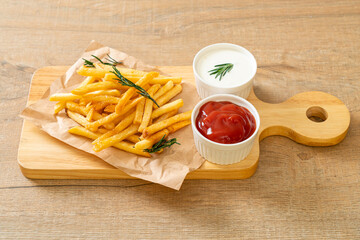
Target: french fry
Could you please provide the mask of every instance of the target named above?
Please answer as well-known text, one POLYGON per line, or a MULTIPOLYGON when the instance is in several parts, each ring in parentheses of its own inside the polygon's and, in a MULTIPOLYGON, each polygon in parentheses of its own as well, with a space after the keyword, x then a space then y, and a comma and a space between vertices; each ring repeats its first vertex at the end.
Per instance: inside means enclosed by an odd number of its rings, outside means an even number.
POLYGON ((72 101, 78 99, 82 98, 81 97, 81 96, 70 93, 55 93, 49 97, 49 100, 52 101, 72 101))
POLYGON ((92 96, 88 97, 90 96, 83 97, 89 101, 96 102, 105 102, 109 104, 117 104, 119 102, 120 98, 112 96, 104 95, 100 95, 96 96, 92 96))
MULTIPOLYGON (((138 131, 141 132, 148 126, 151 119, 151 116, 154 102, 150 99, 146 99, 142 120, 140 125, 138 131)), ((148 90, 148 94, 152 97, 156 91, 160 88, 160 84, 155 84, 148 90)))
POLYGON ((54 107, 54 114, 57 114, 58 113, 65 108, 66 104, 67 103, 63 101, 59 101, 61 102, 56 103, 54 107))
POLYGON ((99 112, 102 112, 105 107, 111 104, 112 103, 106 102, 98 102, 94 104, 94 109, 99 112))
POLYGON ((71 111, 76 112, 83 115, 84 116, 88 115, 87 114, 86 108, 85 106, 81 106, 78 104, 74 102, 69 101, 71 102, 66 102, 66 108, 71 111))
POLYGON ((125 105, 136 92, 136 89, 134 88, 129 88, 122 96, 115 107, 115 112, 120 113, 123 109, 125 106, 125 105))
MULTIPOLYGON (((114 143, 113 147, 132 153, 142 156, 146 157, 150 157, 152 156, 148 153, 141 150, 139 150, 135 149, 133 145, 129 143, 124 142, 120 142, 115 144, 114 143)), ((88 138, 92 139, 96 139, 100 134, 94 133, 90 131, 85 128, 80 126, 76 126, 68 130, 68 132, 74 134, 88 138)))
POLYGON ((107 82, 99 82, 93 83, 83 86, 76 88, 70 92, 76 95, 83 95, 87 93, 96 91, 101 90, 115 89, 120 90, 128 89, 129 88, 118 83, 111 82, 105 81, 107 82))
POLYGON ((132 123, 135 116, 135 112, 134 111, 131 113, 122 120, 113 130, 109 131, 106 133, 102 135, 93 142, 94 145, 104 140, 105 139, 110 137, 118 133, 126 128, 132 123))
POLYGON ((186 120, 184 121, 178 122, 172 125, 171 125, 168 127, 167 128, 171 134, 172 133, 173 133, 178 130, 190 124, 191 124, 191 120, 186 120))
POLYGON ((109 104, 111 105, 106 106, 104 110, 103 111, 107 113, 111 113, 115 112, 115 106, 117 105, 113 104, 109 104))
POLYGON ((86 128, 92 130, 92 131, 96 131, 97 128, 107 123, 114 121, 118 118, 130 111, 133 108, 137 105, 137 103, 143 99, 143 97, 139 97, 131 101, 131 103, 129 104, 118 114, 115 112, 114 112, 107 116, 97 120, 88 124, 86 128))
POLYGON ((136 143, 140 141, 140 139, 138 135, 132 135, 127 137, 126 136, 126 140, 130 141, 131 142, 136 143))
MULTIPOLYGON (((131 75, 140 76, 140 77, 144 76, 147 72, 142 71, 134 69, 126 68, 117 68, 123 76, 131 75)), ((113 71, 113 67, 108 65, 103 65, 103 69, 109 72, 113 71)))
POLYGON ((160 122, 173 116, 177 114, 178 113, 178 109, 176 109, 172 111, 164 114, 162 115, 154 121, 153 120, 153 124, 156 123, 160 122))
POLYGON ((181 121, 184 121, 190 119, 191 117, 192 110, 186 112, 184 112, 169 118, 160 122, 154 124, 145 128, 142 135, 146 138, 148 136, 154 134, 154 133, 166 128, 169 126, 181 121))
POLYGON ((135 124, 130 126, 117 134, 114 135, 102 141, 95 145, 94 144, 93 150, 96 152, 98 152, 108 147, 112 146, 117 143, 120 142, 129 136, 133 135, 136 133, 139 126, 140 125, 135 124))
POLYGON ((90 130, 95 132, 101 126, 105 124, 109 123, 113 121, 120 116, 120 115, 116 113, 112 113, 105 117, 103 117, 93 122, 86 124, 85 127, 90 130))
POLYGON ((150 80, 150 84, 159 84, 163 85, 170 81, 172 81, 174 85, 175 84, 180 84, 182 80, 182 78, 178 77, 180 78, 170 77, 157 77, 159 78, 154 78, 151 82, 150 80))
POLYGON ((140 141, 135 144, 135 148, 141 150, 151 148, 151 146, 155 144, 156 142, 160 141, 163 137, 165 138, 168 136, 169 132, 167 129, 164 129, 152 135, 145 139, 140 141))
MULTIPOLYGON (((182 90, 182 86, 178 84, 176 84, 172 89, 167 92, 157 100, 156 101, 160 107, 166 103, 171 99, 181 92, 182 90)), ((154 108, 157 108, 156 104, 155 106, 154 104, 154 108)))
POLYGON ((168 112, 170 112, 176 109, 178 109, 183 106, 184 103, 182 99, 179 99, 164 105, 157 109, 155 109, 152 113, 151 118, 154 119, 168 112))
MULTIPOLYGON (((100 127, 99 129, 98 127, 97 133, 102 134, 103 134, 109 131, 110 130, 108 130, 105 128, 100 127)), ((88 131, 89 131, 89 130, 88 129, 88 131)))
POLYGON ((84 76, 90 76, 99 78, 103 78, 108 71, 103 69, 96 68, 92 68, 83 66, 81 66, 77 71, 78 74, 84 76))
POLYGON ((117 83, 119 82, 117 79, 116 75, 113 73, 106 73, 103 79, 105 81, 107 81, 117 83))
POLYGON ((91 122, 93 120, 93 116, 95 111, 93 107, 88 111, 88 112, 86 116, 86 120, 89 122, 91 122))
POLYGON ((85 79, 79 86, 80 87, 93 83, 96 79, 95 77, 90 76, 86 78, 85 79))
POLYGON ((82 96, 86 98, 89 97, 93 97, 103 95, 109 96, 120 97, 121 95, 121 94, 118 90, 114 89, 109 89, 111 90, 100 90, 92 92, 87 93, 82 96))
POLYGON ((140 124, 142 120, 144 111, 145 104, 146 100, 144 99, 143 99, 137 104, 136 108, 136 112, 134 120, 134 124, 140 124))
MULTIPOLYGON (((171 81, 175 84, 180 84, 182 80, 181 78, 169 77, 156 77, 149 81, 150 84, 158 84, 163 85, 170 81, 171 81)), ((124 75, 127 79, 133 82, 137 82, 141 77, 141 76, 128 75, 124 75)))
MULTIPOLYGON (((120 113, 123 109, 125 105, 129 100, 136 92, 137 89, 136 89, 132 87, 125 92, 118 103, 115 108, 115 112, 120 113)), ((159 73, 157 72, 150 72, 146 74, 135 84, 137 85, 141 87, 142 87, 147 84, 150 80, 159 75, 159 73)))
POLYGON ((83 126, 85 126, 89 123, 88 122, 85 117, 78 113, 70 111, 71 110, 67 110, 67 115, 76 122, 83 126))
POLYGON ((160 97, 166 93, 168 91, 173 88, 174 85, 172 81, 168 81, 166 84, 157 91, 153 98, 154 98, 155 101, 160 97))
MULTIPOLYGON (((83 116, 87 116, 89 110, 86 109, 86 107, 78 105, 77 103, 71 102, 66 102, 66 107, 68 110, 82 114, 83 116)), ((95 110, 92 117, 95 121, 100 119, 104 117, 96 111, 95 110)), ((108 124, 104 124, 104 127, 108 129, 112 129, 114 128, 114 124, 112 123, 106 123, 108 124)))

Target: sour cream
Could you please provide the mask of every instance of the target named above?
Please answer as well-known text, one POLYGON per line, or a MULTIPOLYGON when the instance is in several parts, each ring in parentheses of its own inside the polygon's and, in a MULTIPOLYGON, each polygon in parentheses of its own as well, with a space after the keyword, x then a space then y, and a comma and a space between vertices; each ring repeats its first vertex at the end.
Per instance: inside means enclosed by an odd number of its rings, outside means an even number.
POLYGON ((224 43, 220 43, 205 47, 198 52, 194 59, 193 65, 194 73, 199 94, 201 98, 214 94, 221 93, 231 93, 246 98, 250 93, 252 85, 252 81, 255 75, 257 68, 256 60, 250 52, 244 48, 234 44, 224 43), (214 69, 216 65, 223 64, 228 63, 233 64, 233 68, 224 75, 220 81, 220 77, 215 78, 216 74, 210 75, 210 71, 214 69))

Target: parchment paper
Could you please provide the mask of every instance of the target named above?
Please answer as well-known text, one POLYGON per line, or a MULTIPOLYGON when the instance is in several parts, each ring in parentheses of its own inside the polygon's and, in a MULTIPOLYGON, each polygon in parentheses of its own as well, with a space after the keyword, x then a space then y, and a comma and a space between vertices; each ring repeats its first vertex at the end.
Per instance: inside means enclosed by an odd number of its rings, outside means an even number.
MULTIPOLYGON (((95 155, 115 167, 120 169, 131 176, 157 183, 174 189, 179 190, 187 174, 191 171, 195 170, 201 166, 205 160, 197 153, 194 143, 190 125, 170 135, 170 137, 176 137, 182 145, 174 145, 170 148, 168 148, 161 154, 153 154, 152 158, 141 157, 111 147, 97 153, 92 150, 91 140, 68 133, 70 128, 79 124, 68 118, 64 110, 57 115, 53 114, 55 102, 50 102, 48 99, 51 94, 58 92, 69 92, 84 80, 85 77, 78 75, 76 71, 84 62, 83 58, 96 61, 91 55, 104 59, 108 54, 115 59, 122 62, 125 67, 148 71, 158 71, 155 67, 145 64, 137 59, 122 52, 102 45, 94 41, 92 41, 83 54, 69 69, 65 75, 54 81, 40 100, 24 109, 21 115, 24 118, 33 122, 50 135, 74 147, 95 155)), ((182 93, 174 99, 181 98, 184 100, 184 105, 179 111, 184 112, 193 108, 200 99, 193 84, 183 81, 182 85, 183 89, 182 93)))

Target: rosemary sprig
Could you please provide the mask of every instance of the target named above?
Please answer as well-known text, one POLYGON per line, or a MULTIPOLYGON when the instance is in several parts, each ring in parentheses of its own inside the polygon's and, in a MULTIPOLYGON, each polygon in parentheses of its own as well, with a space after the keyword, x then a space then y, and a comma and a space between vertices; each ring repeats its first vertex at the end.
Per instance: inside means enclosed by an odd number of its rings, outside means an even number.
POLYGON ((110 71, 115 74, 117 78, 116 80, 117 80, 124 86, 134 87, 134 88, 138 90, 137 94, 138 93, 146 98, 150 99, 152 101, 159 107, 160 107, 154 99, 141 87, 132 82, 124 77, 120 72, 114 65, 113 67, 114 71, 110 71))
POLYGON ((161 140, 154 144, 152 148, 150 149, 144 149, 144 151, 150 153, 154 153, 159 151, 164 148, 170 147, 174 144, 182 145, 179 143, 178 143, 176 138, 173 138, 167 141, 165 138, 166 135, 164 135, 161 140))
POLYGON ((90 61, 86 59, 83 58, 84 62, 84 65, 87 67, 91 67, 95 68, 94 64, 90 61))
POLYGON ((106 60, 110 63, 106 63, 101 60, 101 59, 94 55, 90 55, 95 58, 101 63, 105 65, 113 66, 113 67, 117 65, 122 63, 123 62, 118 62, 114 59, 108 54, 106 55, 109 57, 104 59, 106 60))
POLYGON ((215 68, 209 71, 210 75, 212 75, 216 74, 215 79, 218 77, 220 82, 223 76, 224 77, 226 73, 227 73, 231 71, 233 67, 233 64, 231 63, 225 63, 223 64, 219 64, 214 66, 215 68))
MULTIPOLYGON (((101 60, 101 59, 94 55, 90 55, 95 58, 101 63, 105 65, 114 66, 115 66, 122 63, 117 61, 108 54, 106 55, 109 57, 104 59, 110 63, 106 63, 101 60)), ((83 58, 84 62, 85 61, 84 65, 87 67, 95 67, 93 63, 93 62, 90 61, 83 58)))

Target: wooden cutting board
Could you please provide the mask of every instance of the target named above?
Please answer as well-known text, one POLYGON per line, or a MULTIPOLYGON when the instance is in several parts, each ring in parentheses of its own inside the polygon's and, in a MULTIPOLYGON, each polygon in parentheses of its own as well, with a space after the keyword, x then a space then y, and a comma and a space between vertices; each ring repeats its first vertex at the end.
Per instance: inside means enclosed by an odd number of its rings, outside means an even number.
MULTIPOLYGON (((248 100, 255 106, 259 113, 261 121, 258 137, 251 152, 248 157, 239 163, 228 165, 218 165, 206 161, 199 169, 187 175, 187 179, 245 179, 253 175, 257 169, 259 157, 259 142, 266 137, 274 135, 280 135, 285 136, 299 143, 311 146, 328 146, 337 144, 344 138, 348 130, 350 122, 350 114, 346 106, 337 98, 329 94, 321 92, 307 92, 298 94, 284 102, 279 104, 271 104, 260 101, 252 91, 248 100)), ((27 178, 44 179, 128 179, 133 178, 103 161, 97 157, 72 147, 48 135, 30 122, 25 120, 23 126, 18 155, 18 162, 22 172, 27 178)), ((28 104, 32 104, 42 96, 52 82, 65 73, 68 67, 64 66, 43 67, 34 73, 29 94, 28 104)), ((164 72, 176 76, 181 76, 185 80, 195 83, 191 66, 165 66, 159 68, 164 72)))

